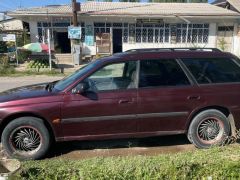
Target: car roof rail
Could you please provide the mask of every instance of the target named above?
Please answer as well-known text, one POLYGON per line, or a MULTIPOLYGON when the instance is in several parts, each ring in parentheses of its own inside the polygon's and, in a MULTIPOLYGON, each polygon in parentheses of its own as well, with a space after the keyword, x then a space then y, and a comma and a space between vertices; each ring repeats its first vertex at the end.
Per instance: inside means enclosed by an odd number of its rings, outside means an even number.
POLYGON ((173 51, 200 51, 215 52, 223 52, 220 49, 216 48, 144 48, 140 49, 131 49, 124 52, 130 53, 133 52, 158 52, 173 51))

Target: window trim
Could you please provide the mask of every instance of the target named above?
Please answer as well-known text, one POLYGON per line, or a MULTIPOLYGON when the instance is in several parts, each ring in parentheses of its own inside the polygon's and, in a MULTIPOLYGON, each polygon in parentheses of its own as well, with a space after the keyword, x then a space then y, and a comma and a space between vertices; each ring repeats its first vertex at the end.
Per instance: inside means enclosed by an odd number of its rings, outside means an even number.
MULTIPOLYGON (((140 81, 140 72, 141 70, 140 65, 141 61, 154 60, 154 61, 157 60, 155 61, 160 60, 164 60, 168 58, 158 58, 160 59, 149 59, 145 60, 147 59, 141 60, 139 61, 139 65, 138 80, 138 88, 139 90, 144 89, 152 89, 167 88, 181 88, 190 87, 194 85, 194 83, 192 83, 191 79, 184 70, 184 69, 178 61, 178 59, 176 58, 172 58, 173 61, 175 61, 178 65, 179 67, 182 71, 186 77, 189 82, 189 84, 188 85, 172 86, 168 85, 170 86, 153 86, 143 87, 139 87, 140 81)), ((170 60, 171 58, 169 58, 170 60)))

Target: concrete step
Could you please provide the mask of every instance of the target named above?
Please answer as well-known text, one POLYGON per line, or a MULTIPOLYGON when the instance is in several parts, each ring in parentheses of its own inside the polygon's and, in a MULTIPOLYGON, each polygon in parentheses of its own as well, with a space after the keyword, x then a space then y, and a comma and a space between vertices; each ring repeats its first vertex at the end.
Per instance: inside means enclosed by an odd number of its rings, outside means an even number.
POLYGON ((72 55, 70 54, 55 54, 55 57, 58 64, 72 64, 72 55))

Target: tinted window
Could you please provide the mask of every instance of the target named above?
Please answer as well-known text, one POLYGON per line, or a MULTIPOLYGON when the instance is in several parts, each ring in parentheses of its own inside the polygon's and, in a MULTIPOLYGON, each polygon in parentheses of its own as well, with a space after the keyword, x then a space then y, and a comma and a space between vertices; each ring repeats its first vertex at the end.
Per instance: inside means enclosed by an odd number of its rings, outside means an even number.
POLYGON ((186 76, 179 65, 178 64, 174 59, 166 59, 164 60, 145 60, 140 62, 140 63, 139 87, 143 87, 164 86, 176 86, 186 85, 190 84, 186 76))
POLYGON ((188 68, 196 79, 199 84, 217 83, 234 82, 240 82, 240 67, 232 60, 227 58, 223 58, 215 59, 217 58, 212 59, 208 58, 210 59, 184 59, 182 60, 184 63, 188 68))
POLYGON ((88 82, 90 87, 92 91, 102 91, 109 90, 128 89, 137 88, 136 67, 136 62, 134 61, 128 61, 130 62, 122 63, 116 63, 107 65, 102 68, 98 70, 86 79, 84 81, 88 82))

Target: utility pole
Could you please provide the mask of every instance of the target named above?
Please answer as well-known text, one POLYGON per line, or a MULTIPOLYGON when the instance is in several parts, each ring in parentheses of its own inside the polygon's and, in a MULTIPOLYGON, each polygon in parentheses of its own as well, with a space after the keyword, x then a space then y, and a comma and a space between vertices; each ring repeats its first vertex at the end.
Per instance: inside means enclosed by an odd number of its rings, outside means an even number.
POLYGON ((73 26, 77 27, 76 26, 78 25, 77 14, 78 9, 77 6, 76 0, 72 0, 72 6, 73 20, 72 18, 73 22, 73 26))
MULTIPOLYGON (((79 66, 81 58, 81 56, 80 58, 81 50, 81 42, 79 42, 75 39, 73 39, 71 40, 72 48, 71 47, 72 55, 72 59, 74 64, 78 64, 79 66)), ((77 27, 78 25, 78 21, 77 12, 80 11, 80 3, 78 2, 75 1, 77 0, 72 0, 72 22, 73 27, 77 27)))

